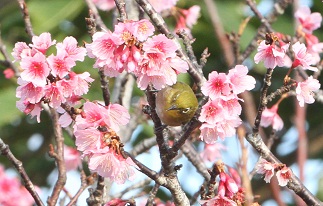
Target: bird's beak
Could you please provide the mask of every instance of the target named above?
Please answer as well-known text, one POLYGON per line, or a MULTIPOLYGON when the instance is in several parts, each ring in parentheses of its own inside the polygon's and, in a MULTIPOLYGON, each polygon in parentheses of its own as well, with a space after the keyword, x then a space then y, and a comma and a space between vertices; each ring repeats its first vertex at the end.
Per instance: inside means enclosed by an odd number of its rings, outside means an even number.
POLYGON ((176 105, 171 105, 171 107, 170 107, 165 111, 176 110, 178 109, 176 105))

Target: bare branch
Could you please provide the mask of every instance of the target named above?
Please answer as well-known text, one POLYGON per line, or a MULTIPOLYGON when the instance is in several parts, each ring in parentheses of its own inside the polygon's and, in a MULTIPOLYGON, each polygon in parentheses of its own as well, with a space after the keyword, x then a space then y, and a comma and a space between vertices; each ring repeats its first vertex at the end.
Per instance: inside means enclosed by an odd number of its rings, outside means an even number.
POLYGON ((32 39, 32 37, 36 34, 34 34, 30 18, 27 6, 24 0, 17 0, 19 4, 21 10, 24 18, 25 26, 26 33, 28 34, 31 39, 32 39))
POLYGON ((59 195, 62 190, 63 189, 66 182, 66 171, 64 159, 64 137, 62 133, 62 129, 59 123, 58 122, 59 117, 57 112, 53 109, 51 107, 50 112, 53 123, 54 134, 56 146, 56 152, 51 144, 50 147, 49 154, 53 159, 54 157, 58 168, 58 178, 53 189, 51 196, 48 197, 47 201, 48 205, 54 206, 56 203, 59 197, 59 195))
POLYGON ((35 188, 29 177, 26 172, 21 161, 20 161, 14 156, 9 148, 9 146, 5 144, 1 138, 0 139, 0 154, 6 157, 14 166, 20 175, 20 176, 22 179, 25 187, 31 195, 35 201, 35 202, 38 206, 42 206, 44 205, 35 189, 35 188))

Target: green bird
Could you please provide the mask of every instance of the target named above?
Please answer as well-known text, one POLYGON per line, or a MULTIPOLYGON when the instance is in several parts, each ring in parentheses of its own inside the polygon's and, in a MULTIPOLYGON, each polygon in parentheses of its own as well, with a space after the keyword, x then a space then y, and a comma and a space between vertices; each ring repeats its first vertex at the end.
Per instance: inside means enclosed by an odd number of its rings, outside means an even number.
POLYGON ((157 93, 156 100, 156 110, 159 117, 164 124, 171 126, 179 126, 186 123, 192 119, 198 107, 198 101, 193 91, 190 86, 186 84, 181 82, 177 82, 176 84, 167 87, 161 90, 157 93))

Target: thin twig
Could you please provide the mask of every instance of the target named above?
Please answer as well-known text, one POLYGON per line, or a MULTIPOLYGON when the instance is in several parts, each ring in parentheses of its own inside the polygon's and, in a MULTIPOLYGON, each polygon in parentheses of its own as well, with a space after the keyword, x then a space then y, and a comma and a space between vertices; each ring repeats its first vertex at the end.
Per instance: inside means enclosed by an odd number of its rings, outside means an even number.
MULTIPOLYGON (((238 64, 242 63, 243 61, 249 57, 249 56, 255 49, 258 44, 257 43, 259 39, 260 38, 264 38, 264 36, 266 32, 266 26, 263 24, 259 26, 258 29, 257 33, 244 51, 240 57, 238 61, 238 64)), ((282 15, 287 7, 287 6, 293 2, 293 0, 279 0, 274 4, 273 11, 268 16, 266 19, 269 24, 273 23, 276 19, 278 15, 282 15)))
POLYGON ((115 0, 115 3, 120 15, 121 16, 117 19, 121 22, 126 22, 124 21, 128 19, 126 11, 126 5, 124 1, 125 0, 115 0))
POLYGON ((88 186, 93 184, 93 179, 91 175, 88 179, 87 177, 83 170, 82 170, 80 174, 81 176, 81 186, 77 192, 74 196, 74 197, 71 198, 69 204, 68 202, 67 206, 71 206, 75 204, 77 201, 79 197, 88 186))
POLYGON ((257 7, 254 1, 252 0, 246 0, 246 2, 250 8, 253 12, 258 18, 265 27, 266 28, 266 32, 270 33, 274 32, 274 31, 271 26, 268 20, 262 16, 262 15, 257 8, 257 7))
POLYGON ((108 29, 102 20, 100 15, 97 9, 92 0, 85 0, 86 3, 90 11, 94 16, 96 25, 98 25, 102 31, 103 30, 108 31, 108 29))
POLYGON ((54 206, 56 203, 59 197, 59 195, 62 190, 63 189, 66 182, 66 171, 64 159, 64 138, 60 124, 58 122, 59 117, 57 112, 53 109, 51 107, 50 112, 53 123, 54 134, 56 146, 56 153, 52 145, 50 145, 49 155, 53 158, 55 158, 56 163, 58 170, 58 178, 53 189, 51 196, 48 197, 47 201, 48 205, 54 206))
POLYGON ((102 68, 100 68, 99 71, 100 80, 102 93, 104 101, 104 102, 106 106, 110 104, 110 98, 109 85, 109 81, 104 74, 104 72, 102 68))
POLYGON ((273 69, 268 69, 266 75, 265 74, 264 84, 261 91, 260 103, 259 103, 257 116, 256 117, 253 129, 253 133, 255 134, 259 132, 259 129, 261 118, 262 113, 265 108, 267 103, 266 100, 267 93, 268 89, 271 84, 271 79, 273 71, 273 69))
POLYGON ((30 18, 27 6, 24 0, 17 0, 23 15, 25 24, 25 28, 26 32, 32 40, 33 35, 34 36, 36 35, 34 34, 30 18))
POLYGON ((125 194, 130 191, 131 191, 135 189, 141 188, 141 189, 147 186, 152 180, 153 179, 147 178, 134 184, 128 187, 120 192, 116 194, 113 195, 115 196, 113 197, 120 198, 125 194))
POLYGON ((183 146, 182 144, 181 150, 188 159, 195 167, 198 172, 203 176, 206 181, 209 181, 210 179, 210 175, 208 171, 206 166, 200 156, 195 149, 190 141, 187 140, 185 144, 183 146))
POLYGON ((4 61, 3 64, 8 67, 9 67, 14 70, 16 76, 18 77, 20 74, 20 73, 17 67, 13 64, 9 54, 8 53, 6 49, 6 47, 2 40, 1 36, 1 32, 0 35, 0 51, 4 57, 4 61))
POLYGON ((131 155, 136 156, 137 156, 142 153, 149 150, 151 148, 157 144, 156 139, 156 137, 150 137, 152 138, 145 139, 132 149, 131 154, 131 155))
MULTIPOLYGON (((299 196, 309 205, 317 206, 321 205, 321 202, 304 186, 296 175, 291 171, 291 176, 287 185, 288 188, 292 190, 299 196)), ((281 164, 281 163, 270 151, 262 140, 261 136, 258 134, 251 134, 246 136, 247 141, 251 144, 262 157, 268 161, 275 164, 281 164)))
POLYGON ((9 146, 5 144, 1 138, 0 139, 0 154, 6 157, 14 166, 20 175, 20 176, 22 179, 25 187, 31 195, 38 206, 42 206, 44 205, 35 189, 35 188, 29 177, 26 172, 21 161, 19 160, 14 156, 9 148, 9 146))
POLYGON ((155 205, 154 200, 158 191, 160 186, 159 184, 155 184, 151 191, 150 191, 148 200, 147 201, 146 206, 153 206, 155 205))

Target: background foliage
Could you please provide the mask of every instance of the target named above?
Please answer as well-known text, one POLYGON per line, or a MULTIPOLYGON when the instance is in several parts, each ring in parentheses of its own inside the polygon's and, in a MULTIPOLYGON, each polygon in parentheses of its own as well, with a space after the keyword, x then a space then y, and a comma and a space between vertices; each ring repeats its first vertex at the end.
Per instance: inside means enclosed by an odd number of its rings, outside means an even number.
MULTIPOLYGON (((49 144, 52 140, 53 131, 52 131, 50 118, 43 113, 39 124, 27 117, 15 107, 16 97, 15 98, 16 79, 6 79, 0 74, 0 135, 10 147, 12 151, 24 164, 26 170, 35 184, 41 186, 47 186, 46 178, 55 166, 53 160, 48 157, 47 153, 49 144), (35 142, 40 143, 38 148, 35 142)), ((38 35, 43 32, 50 32, 54 40, 61 41, 67 36, 73 36, 80 42, 91 42, 90 37, 87 33, 84 18, 88 16, 88 10, 83 0, 29 0, 27 2, 35 34, 38 35)), ((197 24, 193 28, 192 34, 197 39, 193 45, 195 53, 198 57, 207 46, 211 54, 204 71, 206 75, 213 70, 226 72, 229 68, 226 64, 217 39, 215 35, 207 9, 203 1, 191 0, 180 0, 179 7, 185 8, 197 4, 201 6, 201 16, 197 24)), ((20 41, 30 42, 25 30, 21 12, 16 1, 8 0, 0 0, 0 23, 1 37, 9 52, 11 52, 15 42, 20 41)), ((308 106, 307 114, 308 126, 308 148, 309 159, 318 160, 322 165, 323 153, 323 106, 319 103, 308 106)), ((242 20, 251 14, 242 0, 233 0, 227 1, 217 0, 218 11, 226 32, 237 32, 242 20)), ((294 27, 293 8, 289 6, 284 15, 279 17, 273 28, 282 33, 293 35, 294 27)), ((285 122, 285 129, 280 133, 281 137, 293 126, 294 100, 290 98, 280 105, 279 112, 285 122)), ((258 19, 252 18, 248 24, 241 38, 241 49, 246 48, 260 23, 258 19)), ((265 73, 265 69, 262 64, 254 65, 249 60, 244 63, 252 69, 251 73, 258 81, 258 85, 253 93, 256 102, 258 99, 260 84, 265 73)), ((262 180, 253 182, 255 191, 264 199, 271 198, 268 189, 269 185, 262 180)), ((90 72, 92 78, 98 78, 97 70, 92 68, 93 60, 86 58, 85 62, 77 64, 77 70, 90 72)), ((274 90, 280 86, 287 70, 281 68, 275 69, 271 90, 274 90)), ((102 99, 99 81, 94 81, 87 96, 91 100, 102 99)), ((284 156, 275 153, 278 158, 288 165, 295 163, 296 159, 296 149, 284 156)), ((112 29, 113 12, 102 12, 101 16, 108 27, 112 29)), ((313 1, 311 11, 323 13, 323 6, 321 1, 313 1)), ((144 124, 144 129, 138 137, 152 137, 152 128, 144 124)), ((323 182, 322 177, 312 177, 320 180, 317 197, 323 199, 323 182)), ((261 4, 263 10, 270 9, 271 0, 257 2, 261 4)), ((12 167, 8 161, 0 155, 0 163, 8 167, 12 167)), ((277 151, 278 146, 282 143, 282 139, 278 139, 275 143, 272 151, 277 151)), ((323 41, 323 32, 322 28, 314 32, 323 41)), ((139 90, 135 90, 135 96, 143 95, 139 90)), ((66 137, 66 144, 72 145, 72 141, 66 137)), ((1 71, 7 68, 0 64, 1 71)))

